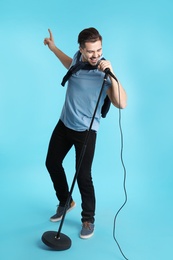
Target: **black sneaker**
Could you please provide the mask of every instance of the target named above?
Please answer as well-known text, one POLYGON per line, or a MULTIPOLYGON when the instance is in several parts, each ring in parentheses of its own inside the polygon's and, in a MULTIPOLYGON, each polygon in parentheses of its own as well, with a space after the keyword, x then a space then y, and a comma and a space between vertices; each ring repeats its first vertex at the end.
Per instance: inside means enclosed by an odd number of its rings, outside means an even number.
POLYGON ((89 222, 83 222, 82 227, 81 234, 80 232, 80 237, 83 239, 87 239, 93 236, 94 232, 94 224, 93 224, 89 222))
MULTIPOLYGON (((61 220, 64 212, 64 208, 66 207, 58 206, 55 216, 54 214, 50 219, 51 222, 56 222, 61 220)), ((73 201, 72 201, 67 209, 67 212, 71 211, 76 205, 77 204, 73 201)))

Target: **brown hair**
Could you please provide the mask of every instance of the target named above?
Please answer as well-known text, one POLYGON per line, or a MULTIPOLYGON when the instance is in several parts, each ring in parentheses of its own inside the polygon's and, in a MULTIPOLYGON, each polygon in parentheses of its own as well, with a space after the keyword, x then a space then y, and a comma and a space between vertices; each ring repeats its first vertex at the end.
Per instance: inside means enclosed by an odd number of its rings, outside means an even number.
POLYGON ((81 31, 78 36, 78 42, 80 46, 80 47, 84 48, 85 47, 85 43, 88 42, 95 42, 99 40, 102 41, 102 37, 98 31, 99 30, 94 29, 96 28, 91 27, 89 28, 87 28, 81 31))

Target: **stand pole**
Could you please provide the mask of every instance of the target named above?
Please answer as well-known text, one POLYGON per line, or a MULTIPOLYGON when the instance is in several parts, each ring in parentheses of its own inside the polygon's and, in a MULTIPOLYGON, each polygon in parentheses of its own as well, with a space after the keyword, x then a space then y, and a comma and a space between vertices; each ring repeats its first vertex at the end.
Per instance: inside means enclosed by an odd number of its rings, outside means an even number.
POLYGON ((61 231, 64 221, 66 214, 67 209, 71 199, 73 190, 79 173, 81 166, 85 153, 89 138, 94 119, 96 114, 97 110, 100 100, 104 87, 105 83, 107 79, 107 73, 105 73, 104 79, 102 85, 99 95, 94 112, 92 118, 86 137, 83 145, 78 164, 76 168, 77 168, 76 172, 74 176, 70 191, 69 192, 69 196, 68 196, 66 204, 64 208, 64 212, 61 220, 59 228, 57 232, 53 231, 49 231, 45 232, 42 236, 42 239, 43 243, 55 250, 56 250, 60 251, 69 249, 71 246, 71 239, 67 236, 66 235, 61 233, 61 231))

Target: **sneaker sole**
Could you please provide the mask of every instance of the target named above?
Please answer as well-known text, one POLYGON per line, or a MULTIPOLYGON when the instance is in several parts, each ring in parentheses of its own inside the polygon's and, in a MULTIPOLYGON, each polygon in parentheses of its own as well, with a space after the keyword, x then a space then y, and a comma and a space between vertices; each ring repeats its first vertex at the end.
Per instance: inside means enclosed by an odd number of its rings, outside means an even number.
MULTIPOLYGON (((62 216, 58 218, 50 218, 50 221, 53 222, 57 222, 61 220, 62 218, 62 216)), ((67 210, 66 214, 76 207, 76 203, 74 203, 74 205, 67 210)))
POLYGON ((84 239, 88 239, 91 238, 94 234, 94 232, 90 234, 85 236, 80 234, 80 238, 84 239))

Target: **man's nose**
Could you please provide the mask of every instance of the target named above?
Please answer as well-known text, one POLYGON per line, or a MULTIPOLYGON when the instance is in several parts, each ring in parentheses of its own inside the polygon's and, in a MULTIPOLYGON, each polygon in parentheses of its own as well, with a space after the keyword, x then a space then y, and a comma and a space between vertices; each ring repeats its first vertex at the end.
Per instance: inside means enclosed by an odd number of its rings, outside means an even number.
POLYGON ((97 52, 93 52, 93 57, 97 57, 97 55, 98 57, 97 52))

